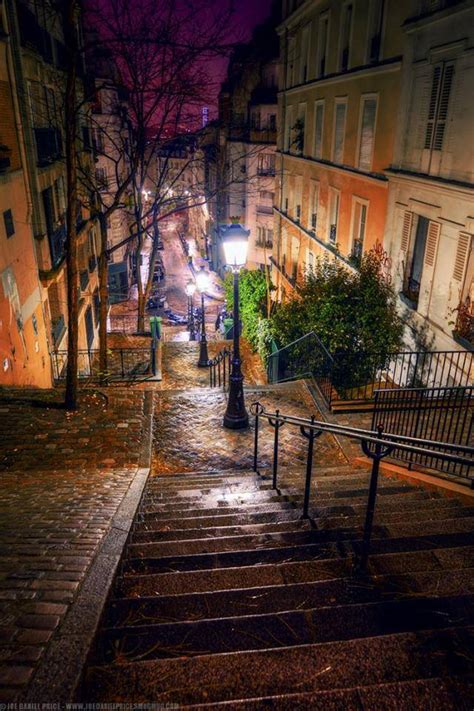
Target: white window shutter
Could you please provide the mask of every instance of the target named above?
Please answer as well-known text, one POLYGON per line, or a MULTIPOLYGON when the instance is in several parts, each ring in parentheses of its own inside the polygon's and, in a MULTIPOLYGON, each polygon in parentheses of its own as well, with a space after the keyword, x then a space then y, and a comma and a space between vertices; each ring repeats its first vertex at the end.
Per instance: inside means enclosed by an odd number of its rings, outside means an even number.
POLYGON ((433 150, 441 151, 443 147, 443 142, 446 126, 448 113, 449 101, 454 75, 454 65, 452 64, 445 66, 440 94, 438 112, 434 137, 433 142, 433 150))
POLYGON ((403 220, 402 233, 400 250, 406 253, 408 249, 410 242, 411 233, 413 220, 413 213, 405 210, 403 220))
POLYGON ((457 245, 456 253, 452 277, 452 279, 460 283, 463 281, 468 259, 470 247, 471 235, 466 233, 460 233, 457 245))
POLYGON ((425 250, 423 268, 421 278, 420 290, 417 311, 424 316, 428 316, 432 307, 431 303, 431 299, 433 288, 434 271, 440 232, 440 224, 435 222, 429 221, 425 250))
POLYGON ((438 242, 440 231, 440 224, 435 222, 430 221, 429 223, 425 254, 424 265, 433 269, 434 265, 437 251, 438 242))
POLYGON ((433 139, 436 116, 438 103, 439 89, 441 77, 441 66, 436 66, 434 69, 432 82, 426 129, 424 149, 431 149, 433 139))

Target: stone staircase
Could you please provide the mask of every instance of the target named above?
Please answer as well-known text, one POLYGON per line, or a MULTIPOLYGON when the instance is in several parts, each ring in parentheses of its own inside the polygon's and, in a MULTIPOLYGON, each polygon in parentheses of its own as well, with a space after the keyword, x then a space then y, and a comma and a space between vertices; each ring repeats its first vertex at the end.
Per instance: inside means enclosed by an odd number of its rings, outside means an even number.
POLYGON ((354 556, 359 549, 367 499, 369 473, 349 465, 317 470, 310 520, 301 520, 303 473, 295 470, 280 472, 280 489, 273 491, 270 478, 247 472, 197 473, 149 479, 84 675, 79 699, 84 702, 158 703, 200 709, 378 709, 472 709, 474 685, 472 659, 474 620, 474 508, 423 489, 381 476, 368 575, 354 575, 354 556))

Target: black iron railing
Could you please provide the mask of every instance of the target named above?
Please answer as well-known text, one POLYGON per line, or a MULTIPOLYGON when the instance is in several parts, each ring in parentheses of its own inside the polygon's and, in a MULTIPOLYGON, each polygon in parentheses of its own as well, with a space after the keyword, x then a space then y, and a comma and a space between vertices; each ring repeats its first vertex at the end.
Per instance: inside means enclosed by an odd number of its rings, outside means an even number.
POLYGON ((210 387, 222 387, 226 389, 228 384, 228 380, 231 368, 232 354, 232 350, 228 348, 223 348, 214 359, 209 360, 209 377, 210 387))
MULTIPOLYGON (((98 349, 82 350, 78 351, 78 374, 80 379, 101 380, 109 381, 120 380, 131 380, 156 375, 156 352, 157 344, 152 340, 149 348, 113 348, 107 350, 107 373, 101 373, 99 353, 98 349)), ((67 351, 55 351, 51 354, 53 370, 54 381, 61 381, 66 377, 67 359, 67 351)))
POLYGON ((375 390, 413 387, 461 387, 471 385, 474 364, 472 351, 408 351, 381 353, 347 352, 330 353, 315 332, 311 332, 270 355, 268 362, 268 378, 271 383, 300 378, 312 378, 317 384, 328 406, 336 405, 338 401, 373 401, 375 390))
MULTIPOLYGON (((474 446, 474 387, 437 388, 403 388, 395 390, 376 390, 372 426, 373 431, 380 423, 392 433, 405 436, 449 443, 453 448, 457 445, 474 446)), ((453 462, 434 459, 430 456, 394 449, 390 457, 408 462, 409 469, 414 464, 431 469, 467 478, 471 477, 470 469, 453 462)))
POLYGON ((274 430, 272 473, 272 489, 278 489, 279 430, 287 425, 299 428, 301 435, 308 441, 302 518, 310 518, 309 505, 310 507, 314 448, 315 440, 325 433, 358 441, 364 454, 372 460, 372 464, 364 529, 362 539, 356 547, 358 565, 362 570, 366 568, 369 556, 378 485, 379 468, 381 460, 391 454, 395 449, 413 455, 419 455, 469 468, 474 465, 474 447, 404 436, 385 431, 381 423, 375 431, 339 425, 316 420, 314 416, 309 419, 290 415, 282 415, 279 410, 270 413, 260 402, 254 402, 251 406, 251 413, 255 416, 253 469, 259 475, 258 451, 260 432, 260 420, 265 419, 274 430))

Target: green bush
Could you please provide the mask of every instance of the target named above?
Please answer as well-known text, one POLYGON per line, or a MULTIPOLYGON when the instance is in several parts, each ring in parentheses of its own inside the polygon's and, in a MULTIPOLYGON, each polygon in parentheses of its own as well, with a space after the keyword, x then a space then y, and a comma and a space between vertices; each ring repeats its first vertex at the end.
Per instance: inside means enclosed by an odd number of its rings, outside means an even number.
MULTIPOLYGON (((255 352, 258 348, 259 340, 259 321, 265 317, 267 300, 267 281, 264 273, 255 269, 251 271, 244 269, 239 274, 240 317, 242 322, 243 334, 255 352)), ((227 272, 224 282, 224 285, 228 311, 233 311, 233 273, 227 272)))
POLYGON ((337 356, 333 382, 343 388, 353 387, 368 382, 374 369, 383 366, 389 353, 400 349, 402 344, 403 326, 396 310, 394 291, 382 276, 379 259, 374 249, 363 257, 359 271, 352 271, 335 259, 326 258, 317 260, 314 270, 309 274, 296 294, 277 308, 271 319, 271 330, 280 347, 286 345, 310 332, 314 331, 331 354, 337 356))

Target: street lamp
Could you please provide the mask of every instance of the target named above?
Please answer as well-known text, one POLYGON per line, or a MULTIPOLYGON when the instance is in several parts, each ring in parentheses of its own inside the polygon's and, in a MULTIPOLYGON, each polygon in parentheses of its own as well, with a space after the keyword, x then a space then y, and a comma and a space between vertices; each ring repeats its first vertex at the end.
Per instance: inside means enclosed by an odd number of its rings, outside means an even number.
POLYGON ((231 429, 247 428, 249 420, 244 401, 243 382, 243 376, 241 368, 240 349, 240 338, 239 329, 240 325, 239 310, 239 271, 246 261, 250 230, 246 230, 238 224, 233 224, 226 228, 222 235, 222 241, 226 263, 233 273, 233 348, 232 367, 230 376, 229 395, 223 425, 231 429))
POLYGON ((201 310, 202 312, 201 325, 200 350, 198 363, 198 367, 208 367, 209 361, 205 328, 205 317, 204 294, 209 284, 209 274, 202 266, 196 276, 196 281, 197 287, 201 295, 201 310))
POLYGON ((193 281, 189 281, 186 285, 185 290, 188 297, 188 326, 190 333, 190 341, 195 341, 196 337, 194 327, 194 317, 193 296, 196 290, 196 285, 193 281))

